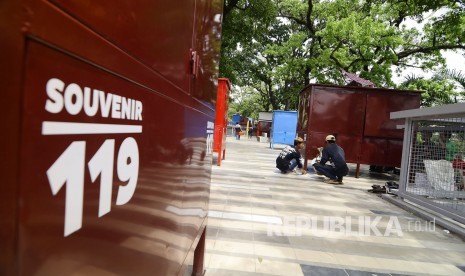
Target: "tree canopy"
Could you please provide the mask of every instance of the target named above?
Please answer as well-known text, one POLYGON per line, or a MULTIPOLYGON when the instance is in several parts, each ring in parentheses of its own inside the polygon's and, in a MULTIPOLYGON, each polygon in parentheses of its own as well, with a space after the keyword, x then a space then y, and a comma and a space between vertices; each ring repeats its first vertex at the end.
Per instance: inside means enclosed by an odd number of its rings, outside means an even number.
POLYGON ((442 55, 441 50, 455 50, 465 54, 465 1, 433 0, 429 1, 413 0, 382 1, 374 0, 226 0, 224 8, 222 54, 220 65, 220 76, 230 78, 233 84, 247 91, 250 98, 242 101, 251 101, 263 111, 282 109, 296 109, 298 102, 298 92, 310 83, 327 83, 343 85, 348 82, 341 73, 342 70, 356 74, 375 83, 376 87, 422 89, 426 91, 422 104, 431 105, 456 101, 460 92, 463 92, 463 86, 455 85, 451 74, 436 74, 432 79, 418 78, 407 78, 404 83, 395 83, 394 74, 399 74, 410 68, 417 68, 429 72, 445 70, 445 60, 442 55))

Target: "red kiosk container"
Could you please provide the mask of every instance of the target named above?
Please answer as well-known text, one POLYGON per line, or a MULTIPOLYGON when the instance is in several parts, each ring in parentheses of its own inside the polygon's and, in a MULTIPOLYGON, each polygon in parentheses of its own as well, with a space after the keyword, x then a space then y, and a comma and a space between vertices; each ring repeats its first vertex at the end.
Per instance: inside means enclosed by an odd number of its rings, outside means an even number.
POLYGON ((226 142, 227 131, 228 119, 228 103, 230 87, 230 83, 229 79, 225 78, 219 78, 218 81, 217 99, 216 108, 216 113, 214 135, 214 144, 213 151, 218 153, 218 159, 217 163, 219 167, 221 164, 221 159, 225 160, 226 142))
POLYGON ((308 159, 313 159, 318 153, 317 148, 324 146, 324 139, 329 134, 336 135, 337 143, 344 149, 347 163, 357 163, 356 177, 359 175, 360 164, 364 164, 380 166, 391 166, 400 167, 402 151, 403 131, 396 126, 405 124, 402 120, 390 120, 390 113, 396 111, 419 108, 421 99, 421 92, 417 91, 399 90, 353 86, 345 86, 310 84, 300 92, 297 131, 298 135, 306 139, 305 167, 308 159))
POLYGON ((203 275, 207 215, 209 207, 215 110, 223 1, 176 1, 168 0, 146 1, 128 1, 3 0, 0 4, 0 42, 0 68, 3 106, 0 110, 2 133, 0 137, 0 172, 2 176, 0 200, 0 275, 203 275))

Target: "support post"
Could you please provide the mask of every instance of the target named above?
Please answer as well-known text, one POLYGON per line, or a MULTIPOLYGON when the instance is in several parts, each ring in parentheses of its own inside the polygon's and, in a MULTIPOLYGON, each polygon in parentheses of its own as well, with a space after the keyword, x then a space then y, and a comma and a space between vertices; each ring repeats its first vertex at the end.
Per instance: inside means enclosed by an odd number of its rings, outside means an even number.
POLYGON ((205 244, 207 227, 205 227, 201 237, 200 238, 194 253, 193 269, 192 276, 202 276, 205 274, 204 265, 205 244))

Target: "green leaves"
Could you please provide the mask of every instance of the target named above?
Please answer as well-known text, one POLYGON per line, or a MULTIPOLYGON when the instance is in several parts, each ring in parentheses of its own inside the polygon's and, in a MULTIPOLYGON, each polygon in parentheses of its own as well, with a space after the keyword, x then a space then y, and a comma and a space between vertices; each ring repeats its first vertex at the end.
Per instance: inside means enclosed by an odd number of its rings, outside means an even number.
MULTIPOLYGON (((232 8, 224 18, 222 58, 220 66, 221 76, 228 77, 236 84, 242 87, 249 87, 258 96, 253 99, 260 102, 259 107, 275 109, 297 109, 298 93, 303 87, 311 82, 339 84, 347 84, 341 74, 341 69, 357 74, 373 82, 379 87, 397 87, 392 78, 393 70, 400 71, 413 67, 428 70, 440 69, 445 63, 440 50, 451 49, 465 50, 465 5, 463 1, 436 0, 430 1, 414 0, 410 1, 356 0, 277 0, 234 1, 230 0, 225 3, 236 3, 238 8, 232 8)), ((424 101, 425 105, 435 104, 446 101, 446 94, 454 100, 456 96, 448 92, 454 90, 447 81, 433 79, 417 83, 415 87, 430 91, 424 101)))
POLYGON ((408 76, 405 80, 400 86, 401 89, 418 90, 424 91, 421 96, 422 100, 421 105, 427 107, 446 104, 457 103, 462 93, 459 92, 453 78, 457 77, 459 81, 461 74, 459 74, 455 71, 452 72, 448 71, 443 71, 435 74, 432 78, 428 79, 421 77, 417 77, 413 75, 408 76))

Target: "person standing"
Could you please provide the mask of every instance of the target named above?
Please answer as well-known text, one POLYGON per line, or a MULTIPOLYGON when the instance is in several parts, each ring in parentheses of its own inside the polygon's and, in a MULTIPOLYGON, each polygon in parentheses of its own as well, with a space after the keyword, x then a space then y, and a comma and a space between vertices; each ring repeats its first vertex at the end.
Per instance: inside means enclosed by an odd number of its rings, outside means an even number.
POLYGON ((324 182, 331 184, 343 184, 343 176, 346 176, 348 173, 348 168, 347 164, 345 160, 345 155, 344 151, 340 146, 336 144, 336 138, 332 135, 327 135, 325 141, 325 146, 322 151, 322 154, 320 162, 313 165, 316 171, 324 175, 330 179, 324 182), (325 164, 329 161, 332 162, 334 166, 329 165, 325 164))
POLYGON ((240 126, 239 121, 235 126, 235 130, 236 140, 240 140, 240 135, 242 131, 241 124, 240 126))
POLYGON ((301 170, 302 174, 306 174, 307 172, 303 167, 301 160, 301 156, 300 152, 305 146, 304 141, 301 137, 294 138, 294 145, 292 146, 289 145, 284 148, 279 155, 276 160, 276 167, 284 174, 289 172, 293 172, 296 167, 297 167, 301 170))
POLYGON ((248 134, 248 138, 251 139, 253 134, 253 129, 252 124, 250 127, 249 125, 248 134))

